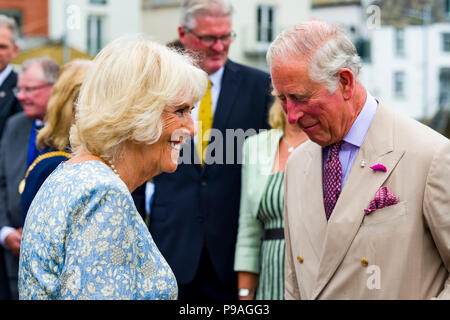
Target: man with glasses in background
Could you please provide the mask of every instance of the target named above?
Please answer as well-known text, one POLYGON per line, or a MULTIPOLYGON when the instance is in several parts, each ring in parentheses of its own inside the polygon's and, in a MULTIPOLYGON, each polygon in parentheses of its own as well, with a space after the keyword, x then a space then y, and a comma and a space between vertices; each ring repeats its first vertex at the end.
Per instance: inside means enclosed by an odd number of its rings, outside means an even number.
POLYGON ((18 299, 17 281, 22 225, 21 204, 19 190, 19 185, 25 174, 27 168, 39 154, 35 141, 37 130, 42 127, 48 103, 53 85, 56 80, 59 70, 58 64, 46 56, 25 61, 19 74, 15 93, 24 111, 9 118, 6 124, 0 147, 0 243, 4 248, 4 254, 11 298, 18 299))
POLYGON ((268 128, 268 110, 272 101, 270 93, 270 76, 266 73, 228 60, 228 51, 235 35, 232 29, 231 17, 232 9, 230 2, 226 0, 184 0, 181 7, 181 20, 178 29, 179 39, 187 52, 197 60, 198 64, 209 76, 209 86, 205 96, 192 112, 192 119, 197 122, 197 134, 190 143, 183 146, 180 156, 182 162, 174 174, 162 174, 154 178, 155 190, 151 205, 149 229, 156 243, 174 272, 179 284, 179 300, 213 300, 238 299, 237 277, 233 269, 235 246, 237 231, 241 183, 241 168, 239 156, 241 152, 243 140, 226 134, 226 130, 245 132, 250 129, 257 131, 268 128))

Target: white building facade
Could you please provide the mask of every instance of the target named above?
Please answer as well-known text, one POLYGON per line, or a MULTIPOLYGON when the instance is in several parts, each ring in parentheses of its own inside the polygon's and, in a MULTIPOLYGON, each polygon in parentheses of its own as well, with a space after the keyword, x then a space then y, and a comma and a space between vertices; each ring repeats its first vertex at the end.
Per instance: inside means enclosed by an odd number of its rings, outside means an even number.
POLYGON ((96 55, 107 43, 125 34, 135 34, 141 32, 142 28, 141 21, 141 0, 49 0, 49 35, 50 39, 55 40, 64 39, 64 34, 68 45, 81 51, 86 52, 92 55, 96 55))
POLYGON ((405 115, 420 120, 427 120, 433 117, 440 108, 449 107, 450 101, 450 23, 431 23, 427 26, 421 25, 406 25, 402 28, 397 28, 391 25, 381 25, 381 17, 382 11, 370 6, 371 1, 363 1, 359 4, 346 4, 336 5, 337 0, 333 5, 312 7, 312 17, 341 24, 345 27, 354 42, 364 42, 366 50, 363 61, 363 67, 359 79, 374 96, 379 98, 383 104, 405 115))
POLYGON ((440 23, 431 25, 426 28, 422 26, 409 26, 403 29, 397 29, 391 26, 385 26, 371 33, 372 53, 372 63, 366 65, 367 85, 375 96, 379 96, 386 105, 400 112, 416 119, 429 119, 433 117, 440 107, 448 109, 450 102, 450 24, 440 23))

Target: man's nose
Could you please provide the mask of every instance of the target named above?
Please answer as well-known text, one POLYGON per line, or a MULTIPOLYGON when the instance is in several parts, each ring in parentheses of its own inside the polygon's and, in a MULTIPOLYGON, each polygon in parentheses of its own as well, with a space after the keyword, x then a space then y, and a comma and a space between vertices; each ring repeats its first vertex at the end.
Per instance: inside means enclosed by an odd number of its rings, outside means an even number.
POLYGON ((299 105, 288 101, 287 104, 287 116, 288 122, 292 124, 297 123, 298 120, 303 117, 304 113, 303 110, 302 112, 299 105))
POLYGON ((25 98, 25 90, 21 89, 20 91, 19 89, 16 95, 17 99, 20 101, 24 100, 25 98))
POLYGON ((216 51, 219 52, 223 51, 224 50, 224 46, 221 40, 220 39, 216 39, 216 41, 214 43, 211 48, 216 51))

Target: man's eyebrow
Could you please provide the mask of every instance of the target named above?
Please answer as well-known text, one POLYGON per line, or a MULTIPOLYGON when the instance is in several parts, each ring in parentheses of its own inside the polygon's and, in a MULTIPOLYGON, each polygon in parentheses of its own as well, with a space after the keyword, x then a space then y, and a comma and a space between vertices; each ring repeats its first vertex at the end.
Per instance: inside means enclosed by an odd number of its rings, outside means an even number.
POLYGON ((302 99, 309 98, 313 95, 309 92, 304 92, 306 93, 293 93, 289 94, 290 97, 294 97, 298 99, 298 98, 302 99))

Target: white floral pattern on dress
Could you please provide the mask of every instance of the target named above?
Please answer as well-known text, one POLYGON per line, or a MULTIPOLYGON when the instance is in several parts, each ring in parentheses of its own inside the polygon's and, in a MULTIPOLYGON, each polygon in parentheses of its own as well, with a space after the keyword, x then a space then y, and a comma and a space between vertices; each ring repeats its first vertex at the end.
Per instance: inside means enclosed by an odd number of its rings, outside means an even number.
POLYGON ((110 168, 100 161, 88 161, 83 163, 73 164, 62 163, 46 180, 36 195, 28 212, 22 236, 19 275, 19 295, 21 299, 176 299, 178 290, 175 276, 152 239, 147 227, 135 208, 133 200, 125 184, 110 168))

